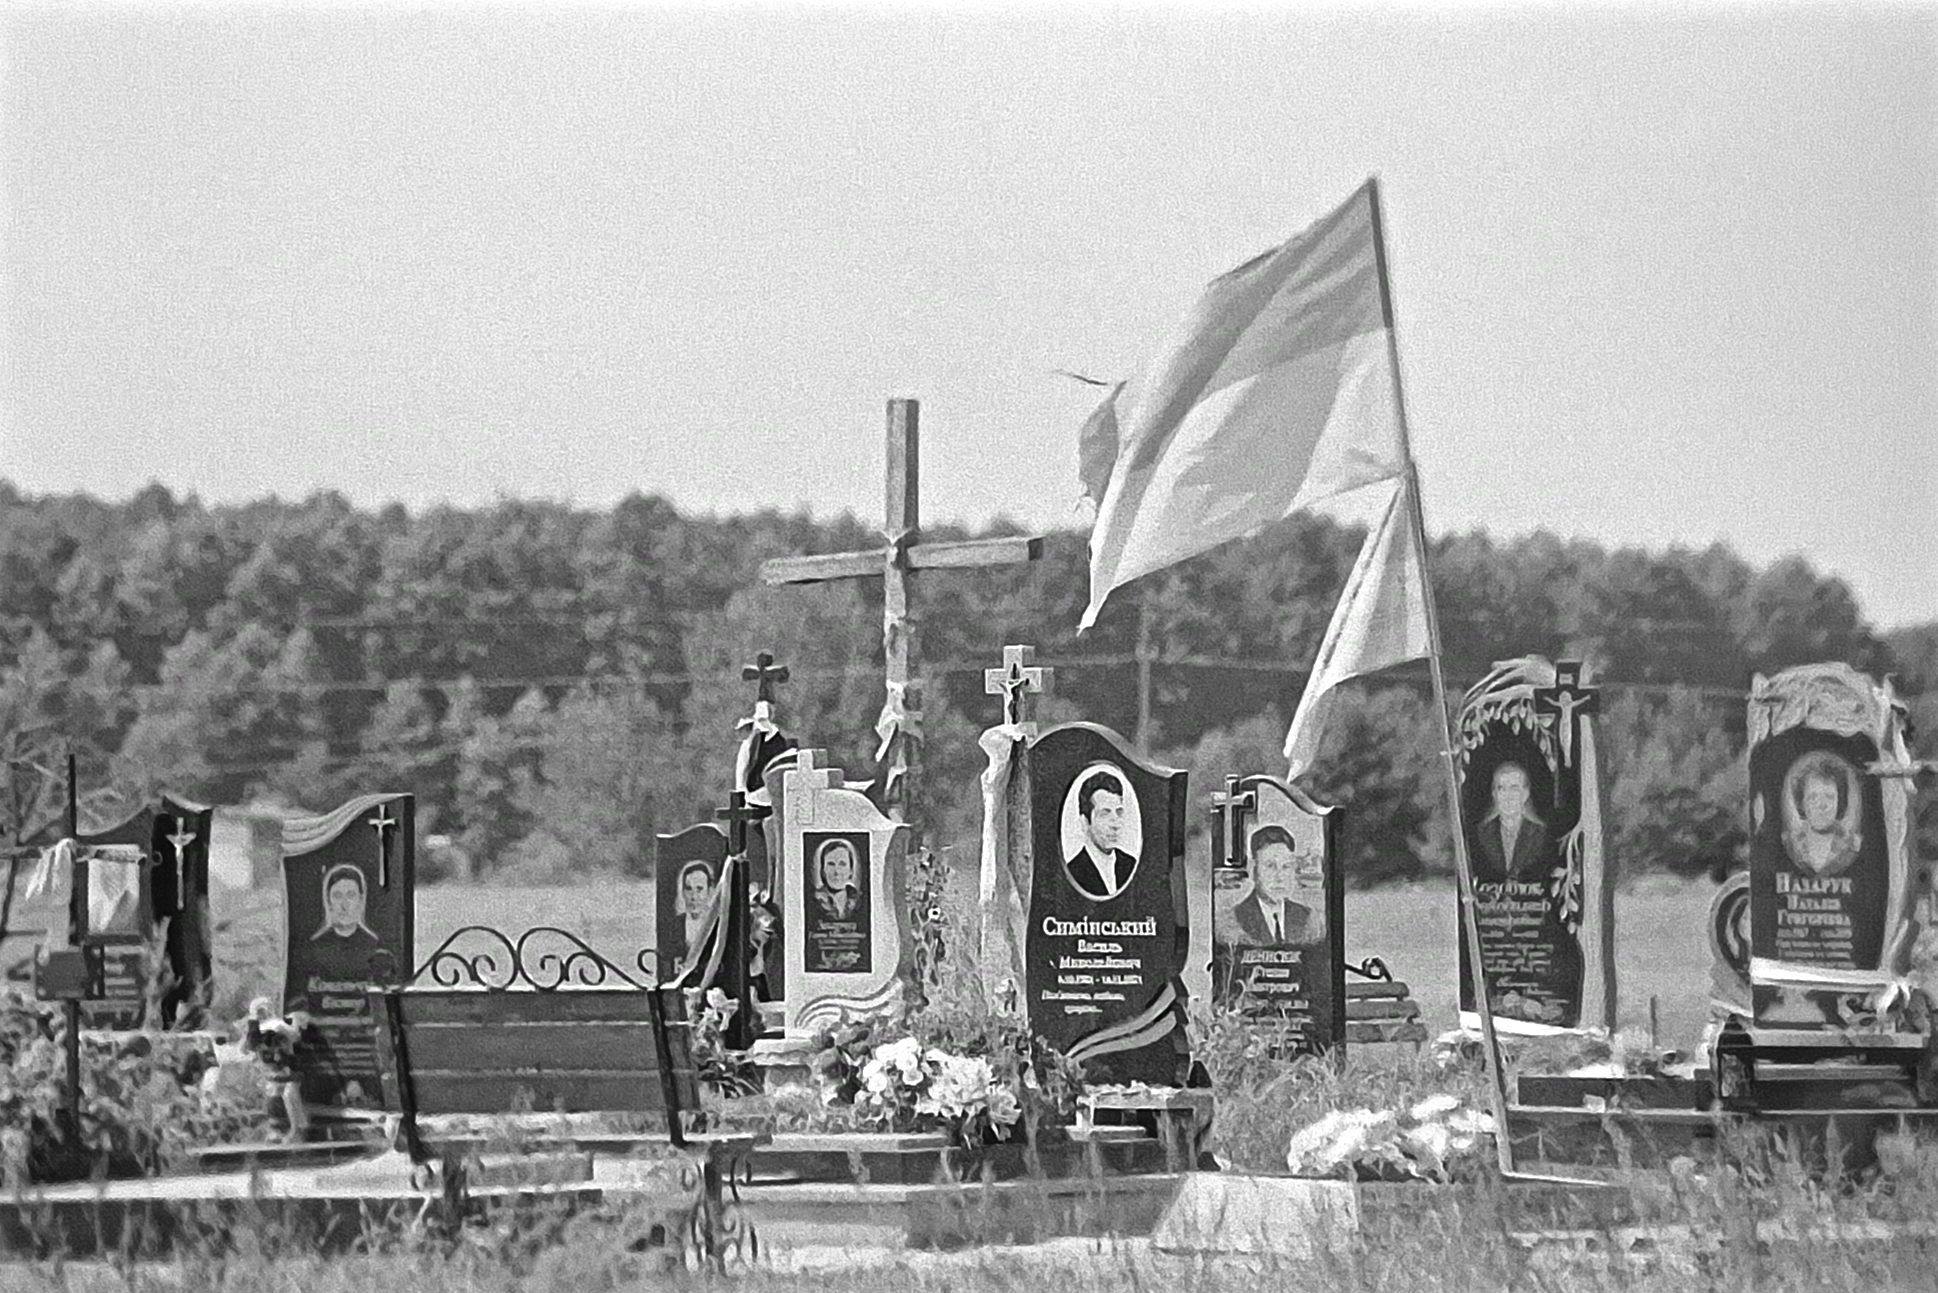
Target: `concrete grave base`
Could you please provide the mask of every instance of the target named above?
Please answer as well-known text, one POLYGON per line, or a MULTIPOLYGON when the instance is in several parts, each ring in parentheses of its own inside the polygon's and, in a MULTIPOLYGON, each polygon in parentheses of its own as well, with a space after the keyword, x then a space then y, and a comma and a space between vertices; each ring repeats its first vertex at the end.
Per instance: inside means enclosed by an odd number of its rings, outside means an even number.
POLYGON ((1535 1182, 1460 1184, 1359 1182, 1221 1173, 1186 1175, 1177 1197, 1151 1233, 1154 1247, 1167 1252, 1267 1256, 1303 1259, 1347 1251, 1360 1241, 1376 1242, 1381 1234, 1401 1229, 1413 1234, 1437 1225, 1450 1231, 1477 1226, 1520 1232, 1619 1225, 1634 1220, 1634 1205, 1627 1189, 1615 1185, 1535 1182))

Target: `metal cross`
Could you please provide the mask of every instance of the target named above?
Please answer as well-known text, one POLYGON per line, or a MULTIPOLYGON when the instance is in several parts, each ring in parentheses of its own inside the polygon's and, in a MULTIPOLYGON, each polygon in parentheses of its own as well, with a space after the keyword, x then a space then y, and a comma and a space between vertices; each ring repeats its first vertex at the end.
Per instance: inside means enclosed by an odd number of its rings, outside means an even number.
POLYGON ((388 888, 388 857, 386 829, 398 826, 400 821, 389 816, 387 810, 387 805, 380 804, 376 816, 366 821, 376 831, 378 855, 378 882, 380 887, 388 888))
POLYGON ((1029 695, 1048 695, 1053 686, 1054 670, 1046 666, 1033 666, 1034 648, 1029 645, 1005 645, 1003 666, 984 670, 985 694, 1003 696, 1003 722, 1007 725, 1021 725, 1031 722, 1029 695))
POLYGON ((1241 778, 1235 775, 1227 775, 1225 790, 1211 795, 1213 823, 1213 868, 1244 868, 1248 863, 1243 846, 1245 817, 1256 810, 1257 794, 1250 790, 1239 792, 1241 778))
POLYGON ((774 684, 789 681, 789 671, 787 665, 776 665, 774 656, 770 652, 762 651, 757 654, 755 663, 743 666, 742 673, 743 680, 757 683, 756 702, 775 702, 774 684))
POLYGON ((1599 713, 1599 690, 1583 684, 1581 679, 1582 663, 1574 660, 1556 663, 1556 679, 1553 687, 1537 689, 1532 696, 1538 708, 1557 715, 1557 731, 1564 765, 1573 766, 1574 735, 1578 717, 1599 713))
POLYGON ((716 810, 714 816, 727 822, 729 854, 733 856, 745 855, 747 844, 747 828, 749 824, 758 822, 771 814, 772 808, 760 805, 750 805, 743 790, 736 789, 729 794, 729 807, 716 810))

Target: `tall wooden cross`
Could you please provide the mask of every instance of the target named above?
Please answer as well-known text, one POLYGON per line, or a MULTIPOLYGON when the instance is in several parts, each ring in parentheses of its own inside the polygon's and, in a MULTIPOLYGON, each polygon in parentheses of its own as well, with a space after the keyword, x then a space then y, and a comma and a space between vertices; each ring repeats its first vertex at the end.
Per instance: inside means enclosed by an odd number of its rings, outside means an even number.
POLYGON ((1021 564, 1041 559, 1042 538, 1031 537, 930 544, 921 542, 919 508, 919 404, 915 399, 896 398, 888 401, 886 437, 887 457, 885 547, 868 551, 771 559, 761 567, 760 578, 768 585, 827 582, 880 576, 884 581, 883 633, 886 699, 877 730, 885 733, 885 812, 909 824, 919 846, 919 731, 920 703, 913 689, 918 659, 917 618, 911 609, 915 571, 976 568, 1021 564))
POLYGON ((985 694, 1003 696, 1003 724, 1008 725, 1029 725, 1033 723, 1031 695, 1048 695, 1054 683, 1054 668, 1034 665, 1034 647, 1011 644, 1004 647, 1004 665, 984 670, 985 694))
POLYGON ((1252 791, 1239 792, 1240 778, 1235 775, 1227 775, 1225 791, 1212 794, 1214 868, 1244 868, 1247 864, 1244 843, 1245 817, 1256 810, 1256 794, 1252 791))

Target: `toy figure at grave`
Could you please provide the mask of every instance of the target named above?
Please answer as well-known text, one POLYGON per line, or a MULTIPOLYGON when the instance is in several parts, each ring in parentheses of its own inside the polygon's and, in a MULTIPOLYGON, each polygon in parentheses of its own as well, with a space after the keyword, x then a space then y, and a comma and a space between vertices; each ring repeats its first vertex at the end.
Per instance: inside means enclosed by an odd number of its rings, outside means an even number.
POLYGON ((325 921, 310 937, 312 972, 326 978, 350 981, 367 979, 373 971, 372 958, 384 949, 381 941, 365 922, 368 885, 360 867, 345 862, 329 869, 323 879, 325 921))
POLYGON ((1849 869, 1861 850, 1862 838, 1857 825, 1856 796, 1851 792, 1855 774, 1849 763, 1835 754, 1817 751, 1797 760, 1788 772, 1783 798, 1786 819, 1783 841, 1786 854, 1795 865, 1812 876, 1836 876, 1849 869))
POLYGON ((818 857, 817 882, 813 896, 820 914, 832 919, 845 920, 853 917, 860 904, 860 894, 856 879, 858 868, 853 847, 846 840, 834 839, 824 844, 818 857))
POLYGON ((1065 871, 1071 883, 1083 896, 1099 902, 1114 898, 1128 885, 1139 859, 1118 847, 1123 836, 1126 818, 1125 790, 1121 775, 1107 767, 1087 774, 1078 784, 1077 805, 1083 824, 1083 846, 1065 860, 1065 871))
POLYGON ((1257 828, 1249 838, 1254 877, 1254 891, 1236 906, 1234 913, 1243 943, 1265 946, 1319 943, 1325 937, 1323 860, 1315 854, 1299 855, 1291 831, 1274 823, 1257 828), (1294 900, 1302 895, 1313 900, 1311 905, 1294 900))
POLYGON ((683 918, 680 931, 680 943, 677 949, 678 962, 682 972, 692 967, 693 959, 703 946, 709 923, 714 882, 711 870, 704 862, 694 861, 681 870, 679 889, 683 918))
POLYGON ((1497 767, 1492 780, 1492 806, 1476 828, 1476 840, 1480 878, 1494 880, 1541 878, 1549 860, 1548 835, 1545 822, 1529 807, 1532 796, 1529 776, 1522 766, 1510 760, 1497 767))

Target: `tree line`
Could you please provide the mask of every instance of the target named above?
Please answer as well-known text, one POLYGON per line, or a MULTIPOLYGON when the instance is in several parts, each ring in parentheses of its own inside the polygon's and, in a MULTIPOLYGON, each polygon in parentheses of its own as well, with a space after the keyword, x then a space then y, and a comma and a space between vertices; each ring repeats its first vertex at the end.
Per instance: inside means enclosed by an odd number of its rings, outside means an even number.
MULTIPOLYGON (((122 503, 78 495, 29 496, 0 481, 0 808, 17 830, 49 806, 46 750, 73 749, 95 813, 167 789, 221 805, 262 799, 313 812, 373 788, 415 792, 421 833, 452 841, 435 865, 527 881, 648 868, 653 835, 709 818, 729 787, 736 722, 751 706, 739 667, 769 649, 792 670, 781 694, 784 726, 858 777, 871 772, 881 688, 880 581, 765 589, 756 572, 767 557, 877 547, 881 537, 859 519, 769 511, 722 517, 684 513, 662 498, 636 494, 605 510, 514 498, 481 507, 358 508, 337 494, 212 506, 153 484, 122 503)), ((1752 673, 1823 659, 1895 676, 1927 733, 1938 729, 1938 624, 1877 633, 1844 583, 1793 557, 1755 568, 1724 546, 1648 552, 1538 534, 1503 542, 1476 531, 1436 539, 1432 559, 1450 686, 1477 680, 1492 661, 1529 652, 1587 661, 1602 684, 1612 854, 1625 873, 1724 867, 1742 850, 1743 696, 1752 673)), ((980 816, 978 732, 1000 716, 981 679, 1007 642, 1031 643, 1058 674, 1045 719, 1089 718, 1138 735, 1157 759, 1191 769, 1200 800, 1232 773, 1283 770, 1278 746, 1363 533, 1322 517, 1301 517, 1156 575, 1115 596, 1091 632, 1074 633, 1087 593, 1086 535, 1053 531, 1034 565, 917 576, 927 808, 933 838, 972 867, 980 816)), ((1401 668, 1347 689, 1309 789, 1346 809, 1346 868, 1357 884, 1415 877, 1451 867, 1445 803, 1424 668, 1401 668)), ((1020 534, 1000 521, 975 532, 931 526, 931 538, 1020 534)))

